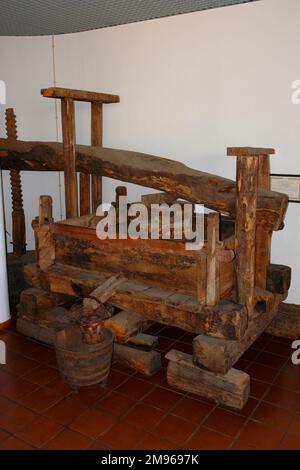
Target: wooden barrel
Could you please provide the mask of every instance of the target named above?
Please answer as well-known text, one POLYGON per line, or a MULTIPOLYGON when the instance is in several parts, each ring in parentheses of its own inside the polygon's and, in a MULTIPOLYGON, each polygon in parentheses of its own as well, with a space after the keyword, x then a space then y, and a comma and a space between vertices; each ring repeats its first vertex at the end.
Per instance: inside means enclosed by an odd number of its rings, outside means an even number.
POLYGON ((57 360, 61 376, 71 387, 85 386, 105 382, 109 374, 111 365, 113 349, 113 334, 108 328, 103 328, 101 334, 101 340, 96 344, 87 344, 82 341, 82 334, 79 327, 70 327, 58 332, 55 339, 55 347, 57 360))

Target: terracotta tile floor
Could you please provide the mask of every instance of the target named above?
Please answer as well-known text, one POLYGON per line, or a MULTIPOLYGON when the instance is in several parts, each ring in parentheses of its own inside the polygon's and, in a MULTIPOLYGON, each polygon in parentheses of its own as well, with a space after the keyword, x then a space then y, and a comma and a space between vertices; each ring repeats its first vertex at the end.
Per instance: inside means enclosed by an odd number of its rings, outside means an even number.
MULTIPOLYGON (((300 449, 300 367, 293 366, 290 361, 291 350, 289 341, 263 335, 240 360, 238 366, 251 374, 251 397, 243 410, 235 411, 190 394, 171 389, 167 384, 165 368, 153 377, 146 377, 118 365, 113 366, 106 389, 96 386, 81 388, 78 394, 70 390, 59 377, 53 350, 19 335, 13 327, 8 331, 0 332, 0 337, 7 345, 7 365, 0 367, 0 449, 158 449, 300 449)), ((159 335, 161 350, 165 352, 173 347, 190 353, 193 335, 168 327, 153 325, 149 331, 159 335)))

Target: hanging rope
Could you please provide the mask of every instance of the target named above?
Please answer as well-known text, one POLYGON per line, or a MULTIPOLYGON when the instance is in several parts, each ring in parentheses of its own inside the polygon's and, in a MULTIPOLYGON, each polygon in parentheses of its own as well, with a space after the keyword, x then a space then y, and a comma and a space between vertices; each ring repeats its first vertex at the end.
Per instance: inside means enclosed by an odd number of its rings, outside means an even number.
MULTIPOLYGON (((53 86, 56 87, 57 85, 56 74, 56 70, 55 49, 55 36, 56 35, 52 34, 52 66, 53 82, 53 86)), ((60 219, 61 220, 63 219, 62 206, 62 193, 61 176, 61 172, 58 172, 59 197, 60 219)), ((56 141, 59 142, 59 135, 58 116, 58 112, 57 101, 55 98, 54 103, 55 127, 56 131, 56 141)))

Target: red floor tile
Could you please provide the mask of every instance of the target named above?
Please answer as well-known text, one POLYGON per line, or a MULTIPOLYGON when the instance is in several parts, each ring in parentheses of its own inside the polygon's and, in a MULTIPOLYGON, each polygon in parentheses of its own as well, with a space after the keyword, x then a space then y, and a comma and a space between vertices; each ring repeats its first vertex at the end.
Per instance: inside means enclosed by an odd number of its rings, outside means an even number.
POLYGON ((271 353, 265 350, 264 350, 256 357, 255 362, 261 364, 262 364, 268 367, 272 367, 278 370, 279 369, 286 363, 286 357, 282 357, 282 356, 271 353))
POLYGON ((120 385, 124 382, 128 380, 128 375, 121 372, 117 370, 111 370, 111 371, 108 378, 107 385, 108 388, 113 389, 119 386, 120 385))
POLYGON ((101 436, 101 439, 105 445, 106 445, 110 448, 118 450, 127 449, 132 449, 137 442, 139 440, 145 435, 144 431, 126 423, 118 422, 109 430, 105 434, 101 436))
POLYGON ((290 426, 288 430, 289 433, 295 434, 299 436, 299 442, 300 440, 300 410, 293 418, 290 424, 290 426))
POLYGON ((93 442, 89 448, 87 449, 90 450, 108 450, 108 447, 100 440, 102 439, 98 439, 94 441, 93 442))
POLYGON ((215 431, 225 434, 231 437, 235 437, 240 430, 243 424, 245 423, 246 417, 223 410, 217 407, 212 413, 208 415, 208 416, 202 424, 206 427, 210 428, 215 431))
POLYGON ((250 376, 251 378, 259 380, 264 382, 271 383, 274 379, 278 372, 277 369, 260 364, 256 363, 251 365, 250 366, 247 370, 247 372, 250 376))
POLYGON ((279 355, 286 358, 290 357, 292 353, 292 350, 290 344, 280 342, 272 340, 265 348, 264 351, 279 355))
POLYGON ((13 436, 11 436, 6 439, 5 439, 1 442, 0 443, 0 450, 34 450, 34 447, 31 446, 13 436))
POLYGON ((42 386, 48 384, 56 379, 60 378, 59 377, 57 370, 46 365, 42 364, 25 375, 24 378, 29 381, 37 384, 42 386))
POLYGON ((0 414, 5 412, 9 410, 8 409, 14 406, 14 402, 5 397, 1 397, 0 395, 0 414))
POLYGON ((9 361, 7 361, 7 363, 3 368, 5 372, 15 375, 19 376, 20 375, 24 375, 39 365, 39 362, 36 361, 32 359, 24 357, 19 355, 19 357, 17 357, 9 361))
POLYGON ((269 388, 270 390, 270 384, 260 381, 253 379, 251 379, 250 390, 250 395, 255 398, 260 399, 266 393, 269 388))
POLYGON ((9 434, 5 431, 0 429, 0 442, 4 440, 5 438, 9 437, 9 434))
POLYGON ((18 401, 19 403, 36 412, 41 413, 56 403, 61 400, 61 394, 53 389, 49 389, 45 387, 42 387, 33 392, 22 397, 18 401))
POLYGON ((120 416, 124 414, 132 407, 135 402, 133 399, 126 395, 121 394, 117 392, 112 391, 112 392, 107 394, 93 405, 95 409, 109 413, 116 417, 120 416))
POLYGON ((153 435, 147 434, 142 440, 141 439, 135 448, 134 446, 135 449, 140 450, 176 450, 177 448, 175 444, 170 443, 170 442, 153 435))
POLYGON ((240 440, 235 440, 232 445, 229 449, 230 450, 255 450, 255 447, 251 446, 240 440))
POLYGON ((139 399, 137 400, 142 399, 145 395, 149 393, 153 387, 149 382, 144 381, 134 378, 136 377, 131 377, 125 382, 119 386, 116 390, 119 393, 125 394, 132 398, 139 399))
POLYGON ((251 418, 252 419, 260 422, 267 425, 282 429, 286 429, 291 421, 291 413, 283 408, 280 408, 270 403, 262 402, 258 406, 251 418))
POLYGON ((273 427, 269 426, 253 421, 249 421, 244 428, 240 434, 238 438, 246 443, 259 449, 266 450, 273 450, 277 448, 283 436, 283 431, 278 430, 273 427))
POLYGON ((16 436, 29 444, 36 447, 40 447, 57 434, 63 429, 63 426, 52 420, 43 416, 39 416, 39 417, 16 433, 16 436))
POLYGON ((88 408, 79 401, 74 398, 68 397, 62 400, 50 408, 45 412, 45 415, 53 419, 62 424, 67 425, 73 421, 88 408))
POLYGON ((183 444, 191 435, 195 431, 197 426, 196 423, 191 422, 170 414, 163 418, 161 422, 153 429, 153 434, 158 435, 160 438, 168 440, 173 443, 177 445, 183 444))
POLYGON ((95 403, 102 397, 103 397, 108 394, 108 389, 103 387, 99 384, 83 387, 78 388, 78 392, 72 392, 70 396, 72 398, 74 398, 79 401, 83 404, 88 406, 92 406, 95 403))
POLYGON ((276 379, 275 381, 275 385, 294 391, 299 392, 300 390, 300 381, 299 366, 294 365, 290 363, 280 372, 280 373, 276 379))
POLYGON ((137 403, 126 415, 123 419, 131 424, 135 425, 135 426, 148 431, 152 430, 154 428, 164 415, 164 411, 158 408, 152 406, 145 403, 137 403))
POLYGON ((17 399, 36 390, 39 386, 25 379, 12 376, 10 374, 6 374, 6 378, 4 382, 0 384, 0 395, 7 397, 13 400, 17 399))
POLYGON ((185 447, 190 450, 224 450, 228 448, 232 442, 231 438, 228 437, 203 427, 200 427, 198 431, 189 439, 185 447))
POLYGON ((234 411, 234 413, 247 417, 250 417, 255 409, 259 403, 259 402, 260 401, 255 398, 250 397, 247 402, 245 406, 241 409, 237 410, 238 409, 233 409, 229 407, 219 405, 218 408, 226 410, 230 412, 234 411))
POLYGON ((182 395, 158 386, 153 389, 143 400, 144 402, 159 408, 165 411, 167 411, 174 407, 178 401, 182 398, 182 395))
POLYGON ((94 409, 88 409, 71 423, 69 426, 70 428, 83 434, 90 438, 95 439, 105 432, 113 425, 116 423, 116 418, 111 415, 105 413, 94 409))
POLYGON ((49 441, 47 443, 43 448, 49 450, 84 450, 91 446, 92 442, 91 440, 79 433, 68 429, 66 429, 60 433, 55 437, 49 441))
POLYGON ((300 406, 300 388, 298 392, 289 390, 273 385, 264 397, 264 401, 272 403, 288 410, 294 410, 300 406))
POLYGON ((286 450, 300 450, 300 441, 299 436, 297 436, 294 434, 286 434, 281 442, 279 446, 279 449, 286 450))
POLYGON ((171 413, 175 415, 189 420, 198 424, 211 412, 215 405, 211 404, 205 403, 199 400, 192 399, 192 398, 185 397, 172 409, 171 413))
POLYGON ((14 406, 9 408, 6 412, 0 414, 0 428, 9 432, 14 433, 29 423, 33 421, 33 420, 37 415, 31 411, 20 405, 16 404, 14 406))

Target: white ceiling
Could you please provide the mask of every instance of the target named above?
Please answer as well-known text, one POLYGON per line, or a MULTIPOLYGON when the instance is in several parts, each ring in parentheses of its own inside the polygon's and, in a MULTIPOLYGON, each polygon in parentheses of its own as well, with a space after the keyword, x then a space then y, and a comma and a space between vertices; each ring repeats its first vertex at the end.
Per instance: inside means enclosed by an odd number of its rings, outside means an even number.
POLYGON ((11 36, 44 35, 67 33, 101 28, 145 20, 231 5, 251 2, 256 0, 61 0, 0 0, 0 36, 11 36))

